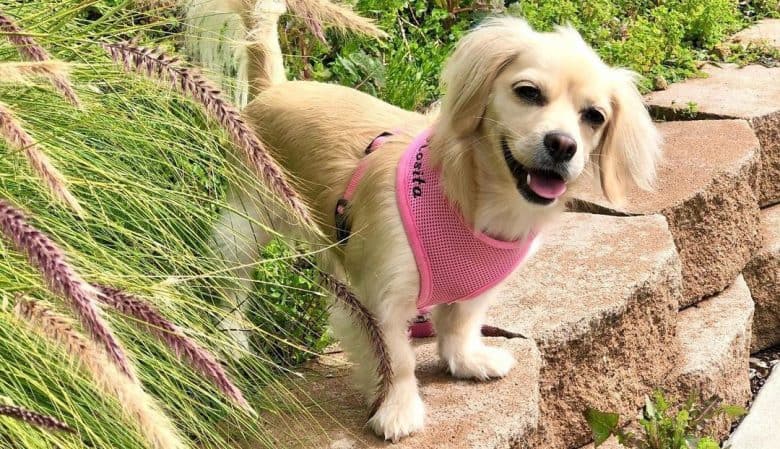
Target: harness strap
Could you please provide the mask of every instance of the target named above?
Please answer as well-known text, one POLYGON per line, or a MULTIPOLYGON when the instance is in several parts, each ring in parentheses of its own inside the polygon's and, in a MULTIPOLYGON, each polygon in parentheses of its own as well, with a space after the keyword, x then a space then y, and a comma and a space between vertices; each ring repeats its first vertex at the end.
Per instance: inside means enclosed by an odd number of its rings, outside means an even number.
MULTIPOLYGON (((348 242, 351 232, 351 228, 347 220, 346 210, 368 167, 368 160, 364 157, 359 162, 342 196, 337 202, 334 213, 337 238, 339 244, 344 245, 348 242)), ((409 327, 408 332, 412 338, 424 338, 436 335, 428 312, 421 311, 421 313, 409 327)), ((385 131, 373 139, 364 151, 364 156, 367 156, 381 147, 394 133, 385 131)))
MULTIPOLYGON (((337 202, 334 212, 337 238, 339 244, 344 245, 348 242, 351 232, 351 228, 348 222, 346 213, 347 207, 359 185, 368 167, 368 161, 364 157, 359 162, 342 196, 337 202)), ((383 145, 394 132, 385 131, 373 139, 364 151, 364 156, 368 156, 383 145)))

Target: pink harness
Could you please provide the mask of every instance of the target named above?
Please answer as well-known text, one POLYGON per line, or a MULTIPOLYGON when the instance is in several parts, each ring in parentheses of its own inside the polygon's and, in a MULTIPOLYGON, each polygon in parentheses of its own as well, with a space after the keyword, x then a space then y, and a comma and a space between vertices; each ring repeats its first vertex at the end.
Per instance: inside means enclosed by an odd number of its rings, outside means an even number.
MULTIPOLYGON (((428 141, 431 133, 430 128, 416 136, 400 159, 397 169, 396 188, 397 201, 406 234, 414 254, 421 282, 417 303, 418 312, 425 314, 435 305, 452 303, 471 299, 494 287, 512 273, 527 257, 536 237, 536 233, 531 233, 525 238, 512 242, 501 241, 472 230, 464 220, 459 210, 445 197, 439 171, 430 165, 428 141)), ((340 241, 344 242, 350 236, 343 209, 352 197, 367 167, 367 162, 363 158, 356 169, 342 198, 336 208, 336 222, 340 241)), ((419 320, 412 327, 412 336, 427 336, 433 333, 430 323, 419 320)), ((367 154, 380 147, 391 133, 383 133, 367 147, 367 154)))

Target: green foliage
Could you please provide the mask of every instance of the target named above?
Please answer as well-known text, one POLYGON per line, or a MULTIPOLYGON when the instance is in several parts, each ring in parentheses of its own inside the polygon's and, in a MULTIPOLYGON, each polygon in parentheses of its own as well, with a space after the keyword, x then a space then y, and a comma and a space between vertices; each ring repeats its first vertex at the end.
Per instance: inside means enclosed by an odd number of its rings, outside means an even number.
POLYGON ((651 397, 645 397, 645 405, 638 423, 641 430, 638 434, 623 429, 619 424, 619 415, 588 408, 583 415, 591 428, 596 448, 604 443, 609 437, 614 435, 623 447, 638 449, 720 449, 720 445, 712 437, 701 436, 702 430, 707 423, 720 416, 725 415, 735 419, 747 413, 742 407, 730 405, 722 405, 722 400, 716 397, 712 397, 701 403, 697 402, 693 393, 681 407, 673 409, 661 391, 655 391, 651 397))
MULTIPOLYGON (((696 75, 699 61, 708 59, 710 51, 729 34, 745 26, 752 20, 778 14, 778 0, 749 1, 721 0, 526 0, 504 2, 400 0, 357 0, 354 7, 364 15, 375 18, 390 37, 384 41, 330 35, 331 46, 325 46, 302 34, 288 38, 285 47, 292 76, 335 82, 358 88, 404 108, 420 109, 439 97, 438 78, 441 66, 458 38, 488 14, 501 13, 523 17, 538 30, 550 30, 556 25, 569 24, 579 31, 608 63, 632 69, 644 76, 642 89, 651 90, 653 80, 663 80, 660 85, 696 75)), ((742 60, 752 62, 758 59, 747 53, 742 60)))
MULTIPOLYGON (((111 62, 96 42, 139 37, 141 45, 175 47, 171 34, 181 27, 173 16, 141 16, 125 1, 38 0, 30 2, 0 0, 0 10, 10 15, 57 58, 74 62, 72 80, 85 108, 76 111, 46 84, 23 86, 0 83, 0 101, 10 109, 71 183, 71 189, 88 213, 83 221, 55 202, 27 166, 23 155, 12 151, 0 140, 0 197, 8 199, 31 214, 31 222, 58 242, 86 280, 124 288, 151 301, 164 315, 226 362, 228 371, 256 410, 300 416, 300 407, 285 386, 284 366, 300 362, 322 345, 324 300, 309 272, 293 269, 293 249, 277 243, 270 261, 257 261, 256 325, 247 325, 261 351, 260 356, 245 356, 238 364, 226 356, 240 350, 217 326, 226 313, 218 304, 217 287, 232 283, 231 267, 212 248, 211 234, 220 210, 231 208, 225 198, 227 181, 245 182, 246 172, 231 169, 224 155, 232 149, 224 132, 203 114, 199 105, 172 92, 168 86, 125 73, 111 62)), ((89 375, 76 367, 68 356, 26 330, 12 316, 15 292, 46 300, 67 314, 64 302, 46 289, 35 269, 0 239, 0 393, 12 403, 59 417, 78 430, 78 435, 48 435, 7 419, 0 419, 0 447, 14 449, 146 448, 143 438, 124 417, 118 401, 100 394, 89 375)), ((278 448, 256 418, 238 412, 214 387, 183 364, 144 329, 125 317, 107 310, 107 316, 137 367, 140 380, 194 447, 206 449, 237 447, 239 440, 251 441, 251 448, 278 448)), ((0 61, 20 60, 16 51, 3 36, 0 40, 0 61)))

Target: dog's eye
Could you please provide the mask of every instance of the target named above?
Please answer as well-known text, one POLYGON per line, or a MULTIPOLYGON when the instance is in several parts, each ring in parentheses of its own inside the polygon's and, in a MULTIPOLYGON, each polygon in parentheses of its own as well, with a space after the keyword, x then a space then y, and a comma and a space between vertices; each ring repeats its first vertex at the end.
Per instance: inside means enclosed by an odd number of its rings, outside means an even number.
POLYGON ((534 86, 525 84, 517 85, 513 88, 516 95, 520 98, 531 103, 540 104, 544 102, 544 98, 542 94, 541 90, 534 86))
POLYGON ((605 122, 605 118, 603 114, 599 110, 595 108, 589 108, 582 112, 582 117, 584 121, 593 126, 597 126, 601 125, 605 122))

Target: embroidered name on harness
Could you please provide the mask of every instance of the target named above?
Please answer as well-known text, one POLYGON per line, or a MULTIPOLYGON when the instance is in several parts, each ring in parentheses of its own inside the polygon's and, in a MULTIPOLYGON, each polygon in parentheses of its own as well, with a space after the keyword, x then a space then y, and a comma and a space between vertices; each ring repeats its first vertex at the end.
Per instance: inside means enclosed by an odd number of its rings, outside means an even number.
POLYGON ((440 173, 430 165, 428 145, 431 130, 426 130, 414 139, 403 155, 397 168, 396 190, 397 200, 406 234, 414 254, 421 281, 417 307, 422 313, 439 304, 446 304, 471 299, 495 286, 512 273, 527 257, 536 238, 534 233, 529 234, 526 238, 512 242, 501 241, 472 230, 465 221, 457 207, 450 203, 444 193, 440 180, 440 173))

